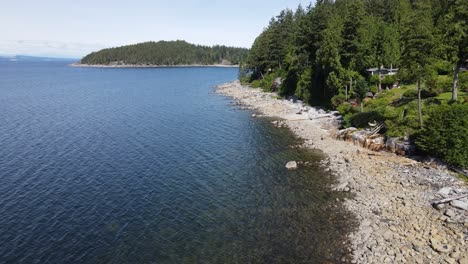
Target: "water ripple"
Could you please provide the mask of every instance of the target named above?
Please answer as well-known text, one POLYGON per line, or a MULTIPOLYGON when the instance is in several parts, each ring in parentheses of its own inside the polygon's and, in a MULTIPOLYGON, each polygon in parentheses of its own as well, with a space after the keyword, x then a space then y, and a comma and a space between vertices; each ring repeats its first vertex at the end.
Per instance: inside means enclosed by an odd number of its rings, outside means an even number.
POLYGON ((268 120, 253 120, 248 112, 234 111, 229 105, 229 100, 212 93, 213 85, 235 79, 236 69, 78 69, 55 63, 20 63, 8 65, 0 64, 0 238, 4 243, 0 249, 0 263, 312 263, 327 261, 339 262, 345 251, 340 244, 346 233, 346 215, 334 203, 337 195, 327 189, 332 179, 315 165, 293 172, 285 170, 284 165, 289 159, 320 161, 321 154, 290 148, 292 137, 286 129, 273 129, 268 120))

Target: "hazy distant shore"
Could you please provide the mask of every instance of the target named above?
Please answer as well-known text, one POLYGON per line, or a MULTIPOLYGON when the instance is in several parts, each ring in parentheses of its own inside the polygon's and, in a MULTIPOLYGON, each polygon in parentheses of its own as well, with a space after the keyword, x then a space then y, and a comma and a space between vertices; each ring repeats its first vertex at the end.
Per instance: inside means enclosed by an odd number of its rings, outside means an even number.
POLYGON ((69 65, 69 66, 74 67, 95 68, 172 68, 177 67, 175 68, 186 67, 209 67, 230 68, 236 68, 240 66, 238 65, 234 65, 216 64, 208 65, 198 64, 194 64, 172 65, 152 65, 130 64, 114 64, 110 65, 102 64, 88 64, 74 63, 69 65))

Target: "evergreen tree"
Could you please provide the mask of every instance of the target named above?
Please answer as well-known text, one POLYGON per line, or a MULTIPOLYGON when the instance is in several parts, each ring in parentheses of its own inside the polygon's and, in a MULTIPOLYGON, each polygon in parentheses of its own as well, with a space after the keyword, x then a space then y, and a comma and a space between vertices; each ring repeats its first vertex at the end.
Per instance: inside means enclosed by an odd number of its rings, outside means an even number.
POLYGON ((360 112, 363 112, 363 103, 366 96, 369 91, 367 82, 364 80, 358 80, 353 90, 353 94, 360 104, 360 112))
POLYGON ((406 23, 404 25, 402 35, 402 44, 403 48, 401 61, 403 74, 407 80, 417 80, 418 98, 418 114, 420 127, 423 127, 421 97, 421 82, 431 74, 431 65, 433 45, 433 37, 432 33, 433 27, 430 12, 430 7, 423 0, 419 0, 414 2, 414 10, 409 16, 406 23))
POLYGON ((468 1, 464 0, 452 0, 450 6, 450 7, 445 17, 446 22, 444 25, 446 26, 445 31, 444 38, 447 48, 447 52, 449 55, 449 59, 454 65, 454 75, 452 89, 452 101, 458 101, 458 89, 459 73, 461 65, 468 59, 468 1))
POLYGON ((217 45, 212 47, 191 44, 184 41, 161 41, 159 42, 148 42, 132 45, 106 49, 89 54, 82 59, 81 63, 85 64, 118 65, 126 64, 135 65, 164 65, 197 64, 206 65, 224 63, 233 64, 237 64, 246 59, 248 53, 248 49, 222 46, 217 45))

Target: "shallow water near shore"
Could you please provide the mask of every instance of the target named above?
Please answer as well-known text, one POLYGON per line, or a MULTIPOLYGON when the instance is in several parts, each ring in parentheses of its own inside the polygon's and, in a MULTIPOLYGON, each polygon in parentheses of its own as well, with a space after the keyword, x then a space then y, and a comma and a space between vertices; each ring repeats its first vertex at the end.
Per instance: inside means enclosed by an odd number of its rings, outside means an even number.
POLYGON ((318 163, 323 157, 321 153, 295 147, 299 142, 288 129, 274 128, 269 118, 253 119, 249 111, 240 111, 231 105, 231 99, 213 93, 213 86, 236 79, 237 68, 185 68, 117 69, 81 68, 67 67, 68 62, 0 62, 0 238, 3 242, 0 248, 0 263, 306 263, 339 262, 346 253, 345 242, 352 220, 336 200, 343 195, 329 190, 333 179, 319 167, 318 163), (284 165, 291 160, 312 162, 294 171, 287 171, 284 165))

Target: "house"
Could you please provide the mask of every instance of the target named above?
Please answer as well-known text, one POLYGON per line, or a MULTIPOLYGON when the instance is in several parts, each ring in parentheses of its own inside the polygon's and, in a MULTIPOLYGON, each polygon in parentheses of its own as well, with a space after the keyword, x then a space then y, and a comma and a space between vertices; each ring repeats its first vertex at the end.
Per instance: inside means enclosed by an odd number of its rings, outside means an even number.
POLYGON ((372 68, 365 70, 368 72, 373 76, 375 74, 379 74, 382 76, 391 75, 395 75, 398 73, 398 69, 396 68, 391 67, 389 68, 384 68, 383 66, 379 68, 372 68))
POLYGON ((355 107, 358 107, 359 105, 358 101, 355 99, 349 99, 348 102, 349 104, 355 107))
POLYGON ((381 81, 376 81, 376 83, 379 92, 383 89, 382 85, 383 85, 388 89, 395 88, 399 87, 399 80, 397 80, 395 75, 398 73, 398 69, 392 66, 389 68, 385 68, 382 66, 379 68, 373 68, 367 69, 367 72, 372 76, 376 76, 381 81), (386 78, 388 77, 393 77, 391 78, 386 78))
POLYGON ((365 96, 364 101, 368 101, 374 99, 374 94, 372 92, 368 92, 366 95, 366 98, 365 96))

